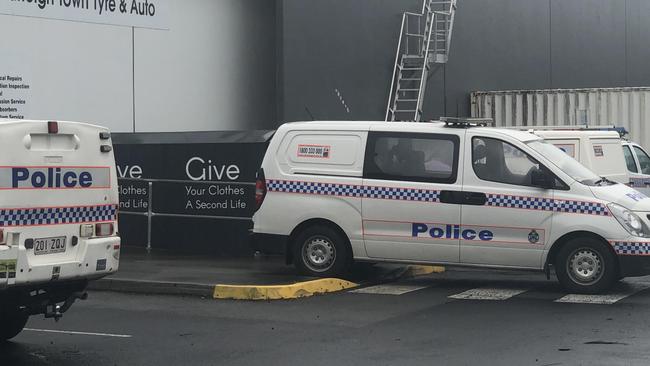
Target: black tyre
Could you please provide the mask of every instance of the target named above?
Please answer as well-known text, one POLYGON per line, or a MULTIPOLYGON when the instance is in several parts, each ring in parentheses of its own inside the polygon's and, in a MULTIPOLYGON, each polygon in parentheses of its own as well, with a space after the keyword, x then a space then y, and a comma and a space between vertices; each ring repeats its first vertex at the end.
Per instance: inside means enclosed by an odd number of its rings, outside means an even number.
POLYGON ((325 225, 310 226, 298 234, 293 244, 293 258, 295 266, 300 272, 311 276, 322 277, 337 277, 346 274, 349 268, 351 261, 351 255, 347 241, 339 232, 325 225))
POLYGON ((600 293, 609 289, 619 277, 616 258, 606 244, 599 240, 587 237, 582 237, 569 240, 560 250, 556 258, 555 265, 555 270, 558 280, 568 291, 576 293, 591 294, 600 293))
POLYGON ((28 317, 25 313, 16 309, 14 310, 4 310, 0 311, 0 341, 5 341, 10 339, 18 335, 22 331, 26 324, 28 317))

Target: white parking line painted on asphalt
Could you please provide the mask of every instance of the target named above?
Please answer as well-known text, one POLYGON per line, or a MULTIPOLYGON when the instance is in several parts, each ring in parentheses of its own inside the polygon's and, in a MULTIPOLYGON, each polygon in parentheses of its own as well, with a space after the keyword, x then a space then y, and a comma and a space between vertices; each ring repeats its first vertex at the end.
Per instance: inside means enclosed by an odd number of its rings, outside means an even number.
POLYGON ((72 335, 99 336, 105 337, 126 338, 131 338, 133 335, 112 334, 106 333, 82 332, 76 331, 54 330, 42 329, 24 328, 25 331, 49 333, 65 334, 72 335))
POLYGON ((426 288, 427 286, 402 285, 398 284, 385 284, 356 289, 349 292, 354 293, 368 294, 391 295, 400 295, 411 292, 426 288))
POLYGON ((484 288, 479 288, 468 290, 464 292, 458 294, 447 296, 452 299, 473 300, 506 300, 512 297, 528 291, 528 289, 514 288, 491 288, 488 287, 484 288))
POLYGON ((555 302, 562 303, 571 303, 594 304, 599 304, 610 305, 615 303, 638 292, 648 288, 650 288, 650 285, 642 283, 627 283, 625 289, 609 294, 595 295, 573 294, 569 294, 559 299, 555 300, 555 302))

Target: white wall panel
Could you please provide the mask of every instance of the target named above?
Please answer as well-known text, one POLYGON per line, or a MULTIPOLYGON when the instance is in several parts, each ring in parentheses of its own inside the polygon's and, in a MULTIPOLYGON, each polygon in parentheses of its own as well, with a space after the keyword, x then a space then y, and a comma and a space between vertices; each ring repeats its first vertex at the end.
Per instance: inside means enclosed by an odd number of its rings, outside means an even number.
MULTIPOLYGON (((20 111, 27 119, 73 120, 102 124, 117 132, 150 132, 253 129, 274 127, 276 120, 276 89, 275 2, 267 0, 176 0, 162 2, 170 7, 165 23, 169 30, 137 28, 117 25, 93 24, 67 20, 35 18, 13 15, 0 15, 0 34, 4 35, 0 47, 0 84, 4 74, 23 76, 30 85, 29 91, 6 93, 23 95, 28 102, 20 111)), ((6 107, 1 103, 4 96, 0 95, 0 108, 6 107)))
POLYGON ((26 118, 86 121, 107 126, 116 131, 132 131, 132 85, 131 28, 53 20, 0 15, 0 32, 3 36, 0 57, 0 75, 21 75, 30 86, 29 90, 20 93, 28 102, 23 108, 26 118))
POLYGON ((171 2, 171 14, 170 31, 135 29, 135 64, 136 124, 138 132, 160 131, 257 129, 266 119, 273 118, 275 113, 274 85, 275 73, 274 64, 273 23, 269 23, 269 18, 273 18, 273 4, 267 0, 244 1, 240 0, 188 0, 171 2))

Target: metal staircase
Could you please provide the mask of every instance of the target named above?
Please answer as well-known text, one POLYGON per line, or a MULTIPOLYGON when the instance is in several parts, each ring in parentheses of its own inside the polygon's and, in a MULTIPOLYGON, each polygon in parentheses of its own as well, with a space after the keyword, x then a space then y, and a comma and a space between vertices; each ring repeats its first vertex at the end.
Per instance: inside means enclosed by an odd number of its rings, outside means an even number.
POLYGON ((450 47, 457 0, 440 1, 424 0, 421 14, 406 12, 403 15, 400 35, 396 55, 385 121, 420 121, 428 76, 435 64, 443 64, 447 62, 450 47))

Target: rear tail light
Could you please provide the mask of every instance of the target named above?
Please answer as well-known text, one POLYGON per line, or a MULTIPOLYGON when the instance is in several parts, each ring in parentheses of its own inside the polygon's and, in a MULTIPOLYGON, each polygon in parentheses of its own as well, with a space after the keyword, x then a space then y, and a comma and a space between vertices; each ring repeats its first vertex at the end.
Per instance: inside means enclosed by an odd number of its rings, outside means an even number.
POLYGON ((4 234, 4 229, 0 229, 0 244, 6 244, 6 238, 4 234))
POLYGON ((255 211, 257 211, 261 206, 265 198, 267 191, 266 183, 263 169, 260 169, 257 174, 256 185, 255 196, 255 200, 256 206, 255 211))
POLYGON ((114 226, 113 223, 99 223, 95 224, 95 236, 100 237, 109 236, 113 235, 114 226))

